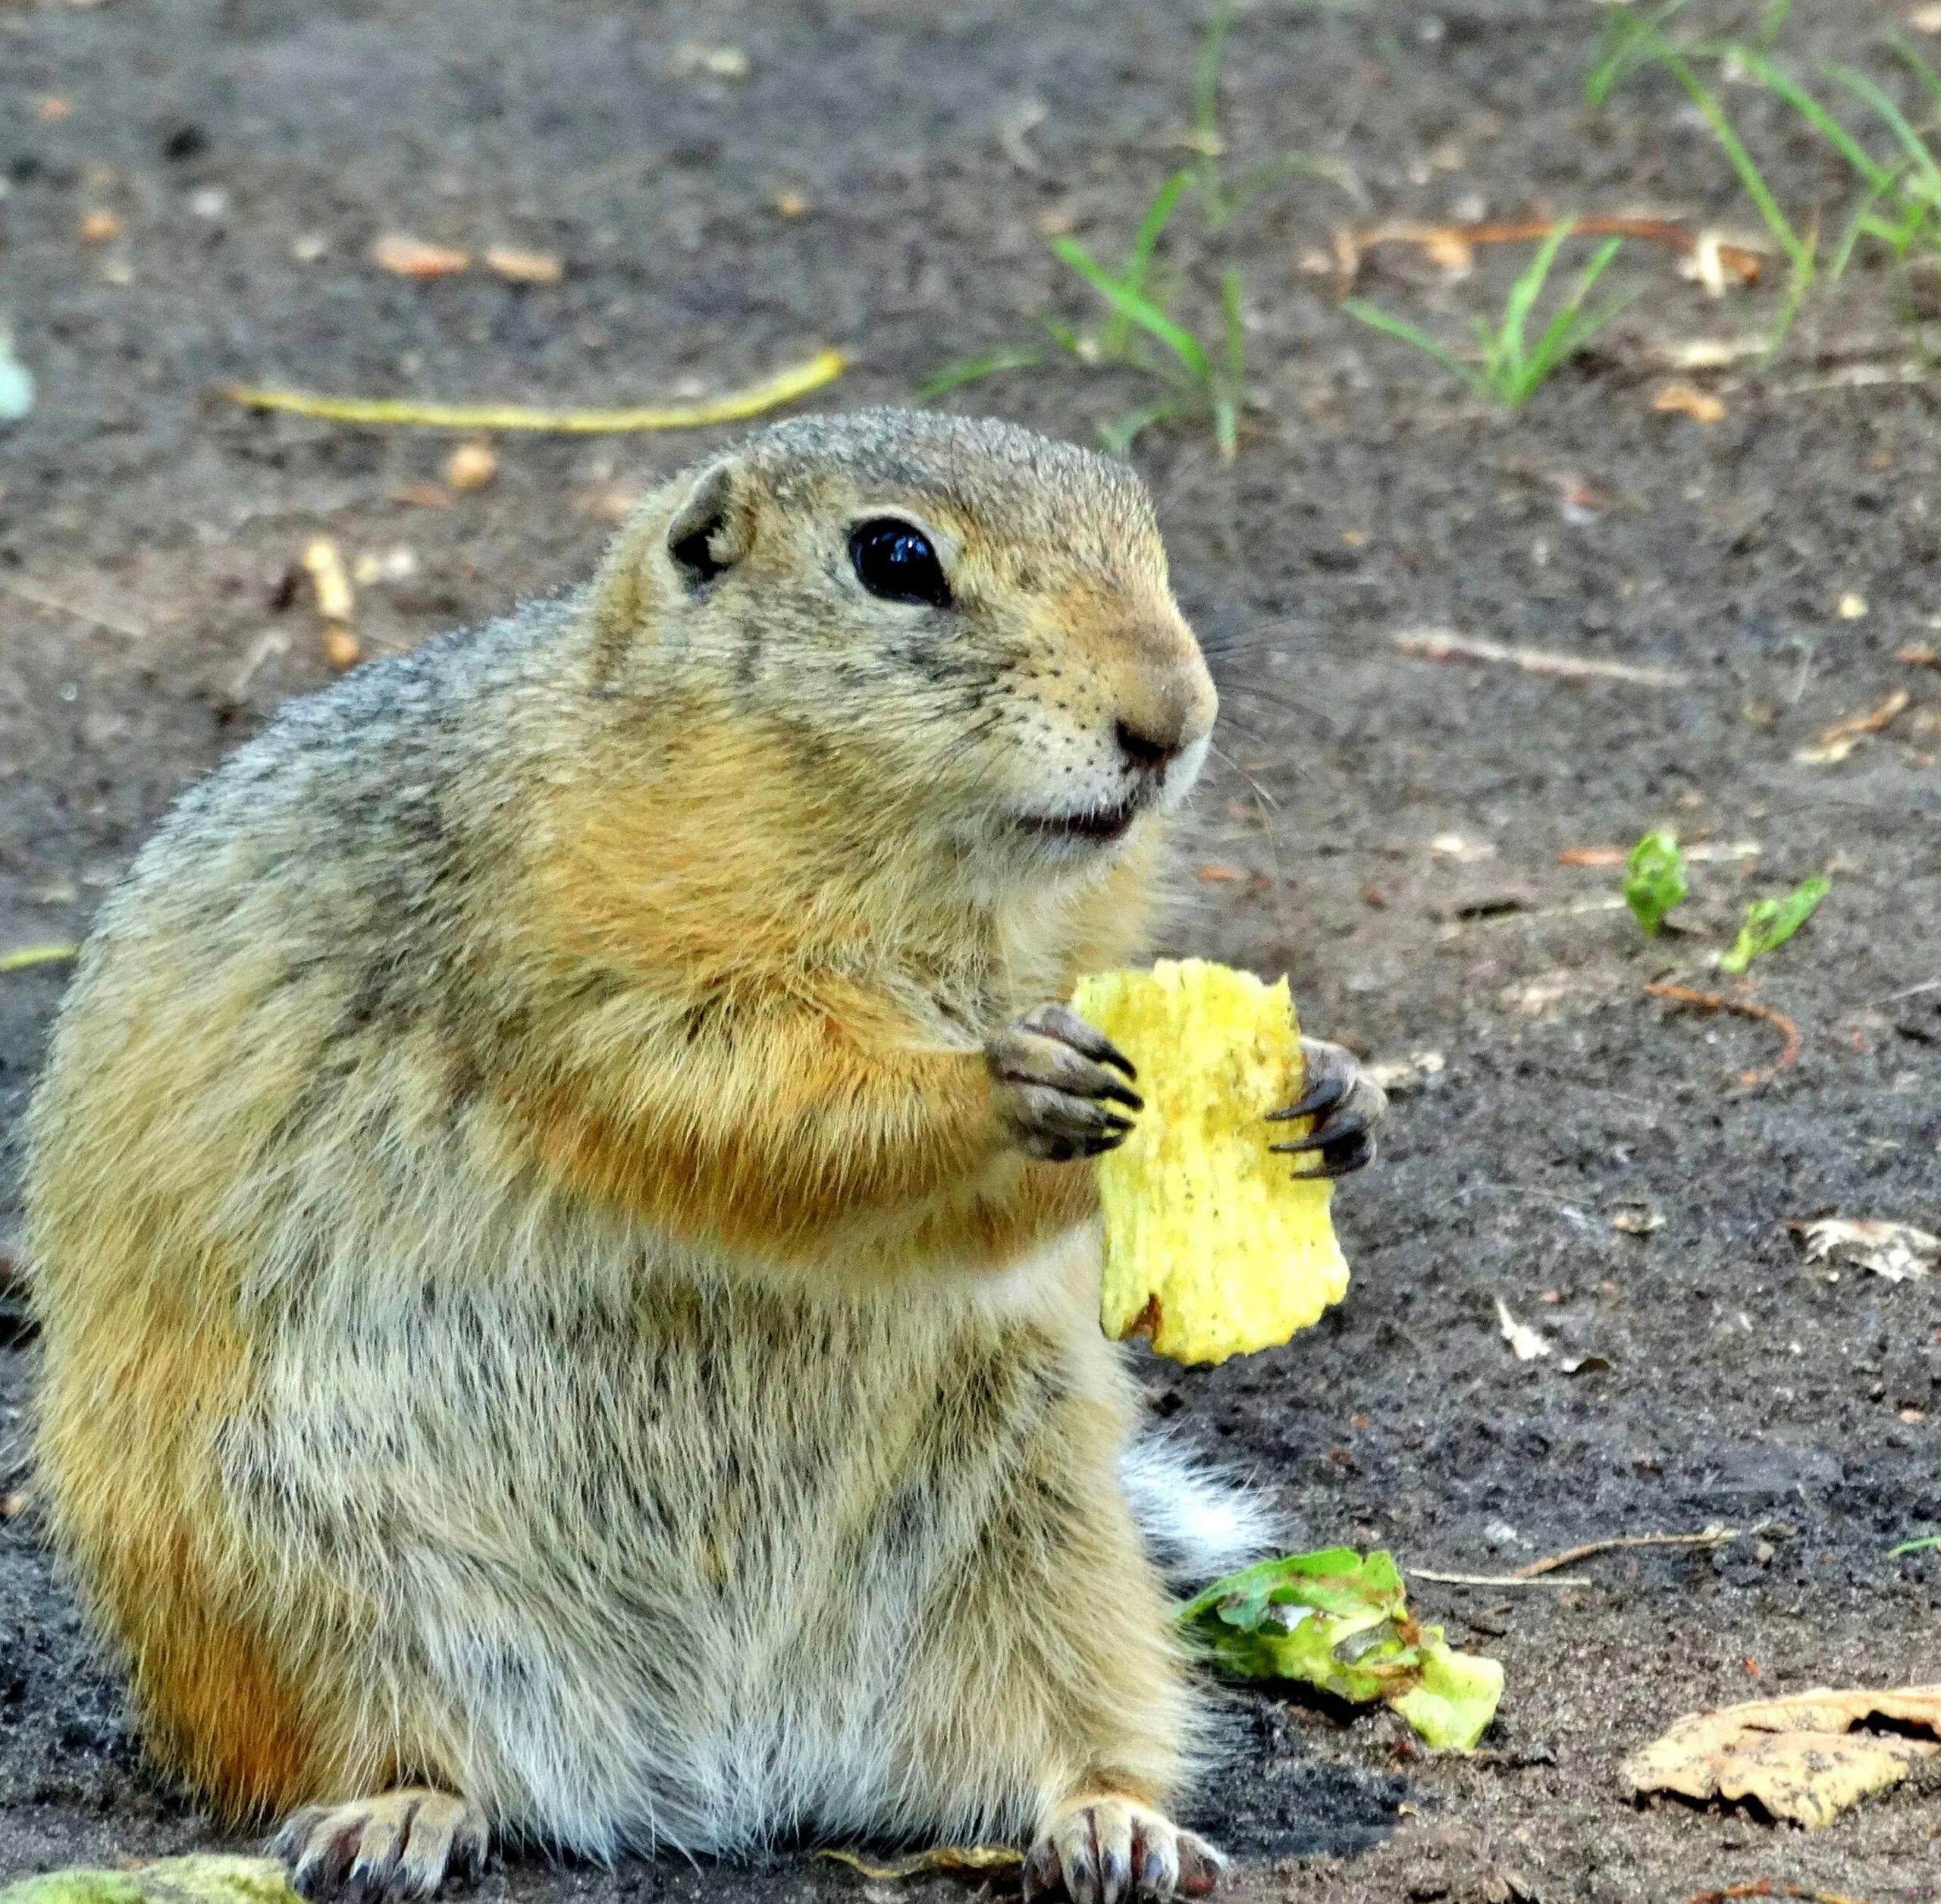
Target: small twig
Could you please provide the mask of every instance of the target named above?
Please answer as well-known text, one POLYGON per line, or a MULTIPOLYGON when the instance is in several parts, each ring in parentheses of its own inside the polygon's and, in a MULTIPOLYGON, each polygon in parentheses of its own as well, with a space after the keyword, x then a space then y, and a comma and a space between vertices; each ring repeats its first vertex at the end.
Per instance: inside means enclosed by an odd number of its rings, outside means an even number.
POLYGON ((1773 1067, 1741 1073, 1739 1082, 1748 1087, 1769 1083, 1779 1071, 1790 1067, 1797 1059, 1801 1046, 1801 1034, 1795 1021, 1776 1008, 1757 1002, 1705 991, 1670 981, 1645 981, 1642 989, 1648 994, 1710 1013, 1722 1011, 1773 1024, 1784 1036, 1784 1046, 1773 1067))
POLYGON ((1729 1901, 1758 1898, 1784 1897, 1809 1901, 1809 1904, 1862 1904, 1862 1901, 1843 1893, 1808 1889, 1789 1881, 1769 1878, 1695 1893, 1685 1904, 1729 1904, 1729 1901))
MULTIPOLYGON (((1726 862, 1760 858, 1764 848, 1758 841, 1727 841, 1724 842, 1700 842, 1682 847, 1682 855, 1688 862, 1726 862)), ((1558 864, 1576 867, 1606 868, 1624 866, 1630 849, 1620 845, 1569 847, 1560 850, 1557 856, 1558 864)))
POLYGON ((17 598, 39 607, 70 617, 98 629, 134 641, 146 641, 149 631, 139 623, 86 607, 46 591, 17 578, 0 579, 0 588, 17 598))
POLYGON ((1479 915, 1469 923, 1485 925, 1515 922, 1528 924, 1540 921, 1589 915, 1625 909, 1626 903, 1620 894, 1610 894, 1551 907, 1507 910, 1479 915))
POLYGON ((1697 1533, 1677 1534, 1660 1533, 1612 1537, 1585 1543, 1544 1557, 1516 1570, 1519 1579, 1532 1579, 1553 1573, 1556 1570, 1604 1552, 1622 1549, 1670 1546, 1717 1546, 1739 1538, 1740 1530, 1715 1524, 1697 1533))
POLYGON ((1532 673, 1560 678, 1610 679, 1656 688, 1671 688, 1682 685, 1684 676, 1675 672, 1624 663, 1504 645, 1485 640, 1462 636, 1447 629, 1424 629, 1400 633, 1393 638, 1395 647, 1404 654, 1432 660, 1510 664, 1532 673))
MULTIPOLYGON (((1337 234, 1334 250, 1344 289, 1352 289, 1364 252, 1378 244, 1404 242, 1420 246, 1440 262, 1466 268, 1469 249, 1477 246, 1547 240, 1562 225, 1574 235, 1630 237, 1663 243, 1685 256, 1695 256, 1707 242, 1675 221, 1651 217, 1595 215, 1560 221, 1478 221, 1437 224, 1395 222, 1337 234)), ((1726 243, 1715 243, 1717 261, 1748 284, 1758 281, 1764 262, 1757 252, 1726 243)))
POLYGON ((289 391, 229 385, 222 393, 231 400, 252 409, 282 411, 309 417, 351 422, 472 430, 487 429, 594 434, 691 428, 749 418, 801 397, 836 379, 846 366, 841 352, 825 349, 812 359, 742 390, 689 403, 616 409, 539 408, 513 404, 453 405, 406 400, 321 396, 289 391))
POLYGON ((1489 1588, 1569 1587, 1592 1586, 1595 1582, 1580 1577, 1529 1577, 1521 1573, 1504 1576, 1490 1576, 1443 1571, 1409 1566, 1402 1570, 1409 1576, 1441 1583, 1489 1588))

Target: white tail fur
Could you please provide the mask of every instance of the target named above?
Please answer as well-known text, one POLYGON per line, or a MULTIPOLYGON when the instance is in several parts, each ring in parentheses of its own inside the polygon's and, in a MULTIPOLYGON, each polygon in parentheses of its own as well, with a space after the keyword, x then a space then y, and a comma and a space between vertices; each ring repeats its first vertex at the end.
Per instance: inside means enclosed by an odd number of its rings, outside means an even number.
POLYGON ((1280 1513, 1266 1495, 1168 1436, 1150 1434, 1133 1443, 1121 1460, 1121 1474, 1133 1512, 1156 1565, 1174 1588, 1196 1588, 1284 1545, 1285 1531, 1280 1513))

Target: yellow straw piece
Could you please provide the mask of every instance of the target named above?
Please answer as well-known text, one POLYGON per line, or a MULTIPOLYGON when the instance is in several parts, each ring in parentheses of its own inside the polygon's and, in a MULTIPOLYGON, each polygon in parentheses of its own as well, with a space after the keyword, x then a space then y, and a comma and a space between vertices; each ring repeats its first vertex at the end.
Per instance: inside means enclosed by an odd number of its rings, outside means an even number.
POLYGON ((751 418, 810 393, 838 378, 847 365, 842 353, 827 348, 814 357, 740 391, 689 403, 618 409, 550 409, 514 404, 456 405, 314 395, 297 391, 230 385, 224 393, 230 400, 249 408, 348 422, 468 430, 496 430, 596 434, 694 428, 751 418))
POLYGON ((0 971, 8 971, 72 960, 78 955, 79 946, 71 943, 52 943, 20 948, 0 953, 0 971))

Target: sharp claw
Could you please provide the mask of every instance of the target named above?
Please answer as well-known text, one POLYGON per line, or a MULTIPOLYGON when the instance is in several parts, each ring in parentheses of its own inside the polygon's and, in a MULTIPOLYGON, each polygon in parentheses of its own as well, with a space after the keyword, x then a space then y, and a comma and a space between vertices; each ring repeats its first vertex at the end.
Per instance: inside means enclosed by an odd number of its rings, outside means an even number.
POLYGON ((1269 1144, 1270 1152, 1286 1154, 1331 1149, 1364 1135, 1368 1129, 1367 1118, 1353 1112, 1341 1119, 1317 1125, 1316 1128, 1303 1137, 1269 1144))
POLYGON ((1093 1094, 1097 1099, 1120 1103, 1136 1112, 1144 1109, 1144 1101, 1140 1095, 1114 1079, 1093 1094))
POLYGON ((1035 1846, 1024 1863, 1022 1875, 1023 1896, 1028 1903, 1057 1889, 1062 1884, 1062 1871, 1056 1850, 1048 1841, 1035 1846))
POLYGON ((1375 1154, 1375 1140, 1364 1134, 1353 1140, 1351 1146, 1345 1156, 1334 1156, 1324 1149, 1319 1168, 1294 1172, 1295 1178, 1336 1179, 1360 1170, 1372 1162, 1375 1154))
POLYGON ((1351 1081, 1338 1074, 1330 1074, 1323 1076, 1293 1105, 1266 1113, 1268 1121, 1287 1121, 1318 1114, 1334 1106, 1348 1094, 1351 1081))
POLYGON ((1098 1062, 1109 1065, 1121 1071, 1128 1081, 1136 1081, 1137 1077, 1137 1068, 1130 1060, 1110 1041, 1100 1037, 1100 1047, 1094 1055, 1098 1062))

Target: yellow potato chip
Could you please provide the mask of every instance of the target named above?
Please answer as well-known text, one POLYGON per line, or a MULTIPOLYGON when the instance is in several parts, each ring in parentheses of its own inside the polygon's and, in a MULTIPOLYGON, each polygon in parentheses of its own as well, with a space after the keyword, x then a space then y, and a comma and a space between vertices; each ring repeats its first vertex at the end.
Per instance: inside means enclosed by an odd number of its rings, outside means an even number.
POLYGON ((1146 1106, 1125 1143, 1098 1161, 1105 1240, 1101 1320, 1112 1338, 1146 1334, 1157 1352, 1184 1363, 1210 1363, 1284 1341, 1344 1294, 1349 1275, 1329 1218, 1332 1182, 1293 1177, 1308 1161, 1270 1153, 1269 1141, 1303 1131, 1303 1124, 1266 1125, 1266 1113, 1298 1099, 1305 1076, 1297 1023, 1285 978, 1271 987, 1252 975, 1197 958, 1082 977, 1074 1008, 1132 1059, 1146 1106))

